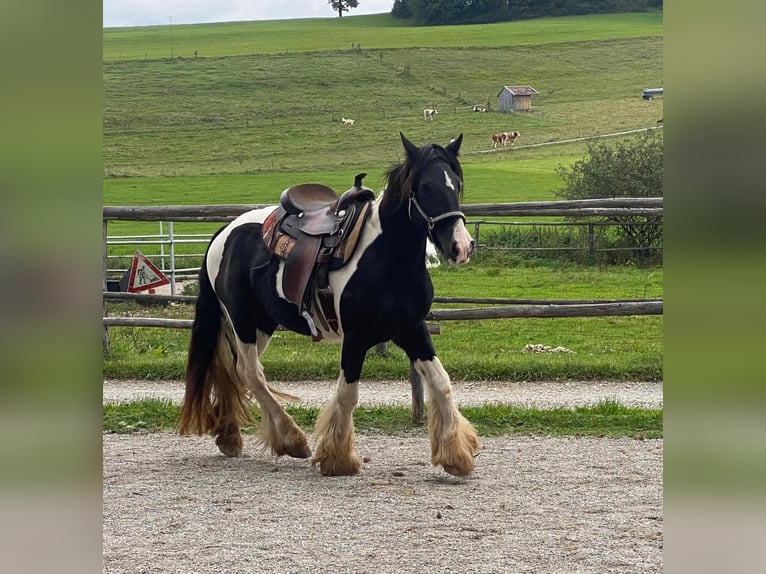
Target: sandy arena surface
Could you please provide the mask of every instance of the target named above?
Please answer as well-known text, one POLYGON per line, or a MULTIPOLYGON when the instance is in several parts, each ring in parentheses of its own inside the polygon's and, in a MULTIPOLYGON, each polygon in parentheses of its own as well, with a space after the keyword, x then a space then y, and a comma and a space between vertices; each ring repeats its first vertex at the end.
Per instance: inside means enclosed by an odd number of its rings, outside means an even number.
MULTIPOLYGON (((663 568, 662 462, 664 441, 578 437, 481 437, 482 447, 473 476, 457 479, 431 466, 426 431, 416 429, 402 436, 357 435, 357 452, 365 461, 358 476, 327 478, 305 460, 277 458, 263 451, 252 434, 245 437, 244 457, 233 459, 220 455, 211 437, 180 437, 170 433, 103 435, 103 572, 108 573, 346 573, 661 573, 663 568)), ((455 382, 457 403, 510 402, 544 407, 588 404, 609 398, 621 403, 662 408, 662 383, 556 382, 544 383, 455 382)), ((147 396, 181 400, 180 382, 104 381, 104 401, 124 401, 147 396)), ((410 403, 408 382, 361 383, 360 403, 410 403)), ((300 396, 305 405, 321 404, 329 395, 334 383, 279 383, 277 387, 300 396)))

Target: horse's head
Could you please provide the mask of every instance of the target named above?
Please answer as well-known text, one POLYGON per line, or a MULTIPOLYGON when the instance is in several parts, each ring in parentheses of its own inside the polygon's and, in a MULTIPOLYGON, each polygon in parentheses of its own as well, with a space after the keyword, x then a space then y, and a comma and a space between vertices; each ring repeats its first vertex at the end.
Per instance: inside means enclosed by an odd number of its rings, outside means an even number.
POLYGON ((406 156, 406 161, 402 167, 407 181, 402 191, 407 194, 409 217, 414 222, 419 222, 426 228, 428 236, 440 252, 453 264, 463 264, 468 262, 473 249, 474 242, 465 226, 465 217, 460 208, 460 198, 463 186, 463 172, 457 157, 462 140, 462 134, 444 147, 431 143, 419 148, 400 133, 406 156))

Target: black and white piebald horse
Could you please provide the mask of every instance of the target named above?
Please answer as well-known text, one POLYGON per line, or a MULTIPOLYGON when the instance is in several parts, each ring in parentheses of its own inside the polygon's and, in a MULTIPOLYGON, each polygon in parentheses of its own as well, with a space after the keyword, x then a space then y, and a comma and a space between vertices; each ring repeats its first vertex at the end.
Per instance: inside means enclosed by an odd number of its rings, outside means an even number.
POLYGON ((180 433, 212 434, 222 454, 239 457, 243 446, 240 425, 251 422, 247 409, 249 398, 254 397, 261 407, 261 439, 273 454, 312 459, 324 475, 354 475, 362 465, 355 451, 352 412, 358 400, 360 375, 367 350, 389 339, 405 351, 415 370, 425 383, 429 398, 428 419, 432 464, 461 477, 472 472, 479 443, 476 431, 455 405, 449 376, 437 357, 425 321, 433 299, 433 288, 425 261, 426 242, 429 238, 450 264, 467 264, 474 246, 458 204, 463 190, 463 173, 457 157, 463 134, 445 147, 432 143, 419 148, 400 134, 406 158, 387 172, 385 189, 371 204, 351 259, 341 268, 329 271, 329 281, 338 327, 337 332, 301 313, 299 307, 285 298, 281 282, 284 262, 274 255, 264 257, 263 223, 277 206, 247 211, 217 233, 210 242, 200 274, 200 290, 189 350, 186 387, 180 423, 180 433), (342 340, 340 373, 334 395, 322 406, 314 429, 314 456, 305 435, 276 399, 295 399, 267 385, 260 359, 278 325, 308 336, 319 329, 322 338, 342 340))

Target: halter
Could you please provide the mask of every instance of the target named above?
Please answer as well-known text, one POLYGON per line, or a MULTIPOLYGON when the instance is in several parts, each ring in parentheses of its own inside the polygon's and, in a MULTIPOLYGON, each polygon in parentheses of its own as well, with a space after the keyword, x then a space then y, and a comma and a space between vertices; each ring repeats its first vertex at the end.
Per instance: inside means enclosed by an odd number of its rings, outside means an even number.
POLYGON ((434 217, 428 216, 419 204, 413 192, 411 191, 409 196, 408 215, 412 222, 411 208, 413 204, 422 217, 424 218, 428 226, 428 233, 430 237, 433 228, 437 222, 450 217, 460 217, 465 223, 466 219, 464 213, 461 211, 449 211, 434 217))

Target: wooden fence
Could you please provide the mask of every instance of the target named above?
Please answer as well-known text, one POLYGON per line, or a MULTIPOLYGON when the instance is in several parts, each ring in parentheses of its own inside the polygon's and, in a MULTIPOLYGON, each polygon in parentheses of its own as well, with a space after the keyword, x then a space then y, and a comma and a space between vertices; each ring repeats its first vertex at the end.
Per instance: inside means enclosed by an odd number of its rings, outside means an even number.
MULTIPOLYGON (((509 204, 472 204, 463 206, 473 230, 476 257, 483 250, 525 252, 562 252, 585 251, 592 257, 598 253, 613 251, 658 250, 662 247, 649 245, 598 247, 595 231, 597 227, 621 225, 621 223, 607 220, 595 221, 591 216, 641 216, 644 221, 633 219, 629 226, 657 226, 662 214, 662 198, 620 198, 576 201, 522 202, 509 204), (493 246, 482 243, 481 228, 485 225, 496 225, 504 227, 587 227, 587 242, 582 245, 545 245, 493 246), (531 216, 566 216, 568 221, 530 221, 531 216), (572 221, 573 217, 589 217, 588 221, 572 221), (486 219, 492 215, 504 218, 498 220, 486 219), (508 220, 509 216, 519 217, 523 220, 508 220)), ((106 259, 120 262, 116 268, 105 267, 111 276, 124 273, 125 254, 113 254, 112 245, 159 245, 159 254, 155 253, 162 271, 171 278, 171 294, 175 294, 177 278, 192 278, 197 275, 201 252, 177 251, 177 245, 198 243, 202 252, 210 240, 210 234, 174 234, 174 222, 228 222, 244 211, 261 205, 246 205, 125 207, 104 207, 104 232, 110 253, 106 259), (107 230, 108 221, 122 220, 157 221, 160 227, 159 235, 108 237, 107 230), (163 233, 163 223, 167 221, 167 233, 163 233)))
MULTIPOLYGON (((663 314, 663 300, 585 301, 548 300, 536 301, 436 298, 435 302, 486 304, 493 306, 467 309, 433 309, 427 318, 433 321, 515 318, 528 317, 574 317, 648 315, 663 314)), ((642 216, 656 218, 663 215, 663 198, 610 198, 568 201, 523 202, 499 204, 466 204, 461 207, 467 216, 561 216, 572 217, 609 216, 642 216)), ((195 297, 146 295, 107 292, 106 285, 108 221, 169 221, 226 222, 249 210, 265 206, 253 204, 247 205, 170 206, 104 206, 103 214, 104 301, 117 300, 194 302, 195 297)), ((178 328, 191 328, 191 321, 153 318, 125 318, 104 316, 104 326, 144 326, 178 328)))

